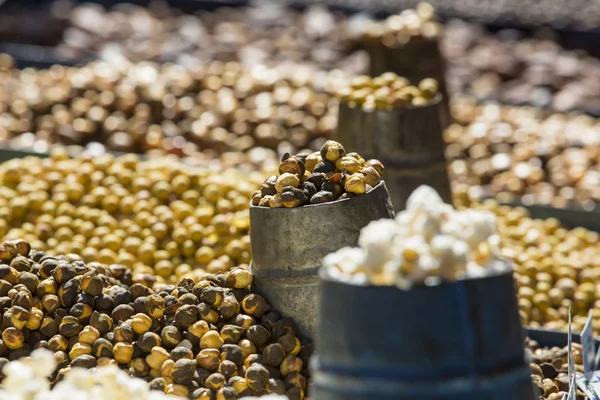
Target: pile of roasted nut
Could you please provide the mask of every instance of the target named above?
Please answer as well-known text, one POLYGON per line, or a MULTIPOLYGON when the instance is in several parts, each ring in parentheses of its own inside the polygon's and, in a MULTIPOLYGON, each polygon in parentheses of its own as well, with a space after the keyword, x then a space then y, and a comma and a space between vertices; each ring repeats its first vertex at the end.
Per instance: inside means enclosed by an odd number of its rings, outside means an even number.
POLYGON ((76 254, 54 256, 31 248, 28 242, 19 239, 3 242, 0 249, 0 306, 2 311, 0 353, 0 365, 29 355, 34 349, 43 348, 53 351, 57 366, 50 376, 51 382, 60 382, 73 367, 91 368, 113 364, 148 382, 151 389, 194 399, 235 399, 239 396, 272 393, 285 394, 291 399, 303 399, 307 384, 307 363, 313 347, 308 343, 302 344, 297 337, 294 323, 273 311, 261 296, 251 293, 252 273, 243 267, 235 267, 225 274, 208 274, 198 281, 183 279, 177 284, 155 284, 153 288, 131 281, 129 270, 121 265, 86 262, 76 254))
POLYGON ((600 69, 598 59, 581 50, 571 50, 563 48, 554 37, 527 37, 515 30, 506 30, 491 34, 482 26, 461 21, 450 21, 446 26, 442 42, 443 52, 448 62, 447 83, 450 90, 455 93, 467 93, 483 100, 496 100, 514 105, 528 104, 560 111, 580 110, 600 116, 600 85, 599 81, 600 69))
POLYGON ((449 162, 449 175, 455 186, 465 184, 472 187, 473 194, 481 197, 496 196, 504 201, 520 201, 526 204, 544 204, 559 207, 570 206, 593 210, 600 199, 600 167, 599 161, 600 137, 600 121, 587 115, 550 114, 530 107, 515 107, 492 104, 478 105, 467 99, 454 101, 453 113, 458 123, 449 127, 444 134, 447 145, 446 155, 449 162))
POLYGON ((338 200, 348 199, 368 192, 381 182, 384 172, 384 166, 380 161, 373 159, 366 161, 357 153, 347 153, 340 143, 330 140, 321 147, 320 152, 308 153, 303 153, 293 156, 286 153, 283 157, 279 166, 280 176, 271 176, 262 184, 261 189, 252 194, 252 204, 256 206, 275 208, 293 208, 305 205, 326 203, 338 200))
POLYGON ((174 160, 164 159, 142 161, 135 155, 68 158, 64 151, 55 151, 49 159, 33 157, 11 160, 0 165, 0 240, 26 239, 35 248, 53 255, 74 253, 79 255, 87 262, 124 265, 131 282, 143 283, 151 287, 155 283, 177 283, 183 277, 200 278, 206 273, 222 273, 233 267, 250 262, 249 224, 248 203, 253 190, 263 181, 265 174, 259 171, 248 171, 233 168, 219 169, 189 166, 174 160))
POLYGON ((50 144, 83 145, 100 142, 109 150, 123 152, 213 156, 228 151, 244 151, 260 146, 285 152, 320 147, 337 126, 337 99, 330 94, 345 83, 345 74, 340 71, 318 72, 314 68, 282 67, 275 69, 258 66, 248 69, 235 62, 216 61, 187 68, 172 64, 140 63, 136 64, 95 62, 76 68, 56 65, 47 70, 15 69, 11 57, 0 55, 0 142, 9 142, 13 147, 46 151, 50 144))
MULTIPOLYGON (((544 220, 531 218, 526 208, 501 205, 495 200, 486 200, 482 202, 470 202, 467 192, 455 192, 455 203, 459 207, 469 206, 471 208, 490 211, 496 215, 498 232, 500 236, 500 255, 513 262, 515 270, 514 276, 518 289, 520 315, 524 325, 555 330, 567 330, 569 307, 573 316, 572 323, 572 331, 581 331, 587 321, 589 310, 600 307, 600 291, 596 284, 600 281, 600 269, 597 262, 600 252, 600 234, 581 227, 568 229, 561 225, 559 221, 553 218, 544 220)), ((594 313, 592 324, 595 333, 600 334, 600 314, 594 313)))
MULTIPOLYGON (((530 339, 526 339, 526 349, 527 357, 530 361, 531 375, 536 392, 536 396, 545 400, 562 400, 564 395, 568 393, 570 384, 568 376, 568 347, 563 347, 541 348, 537 342, 530 339)), ((572 353, 575 364, 576 371, 583 373, 582 346, 577 343, 572 343, 572 353)), ((577 400, 585 400, 585 394, 578 389, 577 392, 577 400)))
POLYGON ((351 107, 361 107, 368 110, 372 109, 389 110, 396 108, 400 108, 414 106, 421 106, 431 103, 438 93, 438 83, 435 79, 429 78, 423 79, 414 87, 407 79, 392 72, 387 72, 374 78, 365 75, 357 76, 349 81, 349 85, 344 87, 338 92, 338 96, 341 102, 347 104, 351 107))

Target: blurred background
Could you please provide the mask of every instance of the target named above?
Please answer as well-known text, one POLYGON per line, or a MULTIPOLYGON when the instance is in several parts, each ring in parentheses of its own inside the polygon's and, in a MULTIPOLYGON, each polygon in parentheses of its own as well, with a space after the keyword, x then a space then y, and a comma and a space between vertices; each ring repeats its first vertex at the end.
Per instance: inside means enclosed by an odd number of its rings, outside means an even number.
POLYGON ((425 4, 406 0, 256 1, 227 1, 159 0, 143 1, 7 0, 0 5, 0 146, 12 150, 46 152, 56 145, 67 145, 73 150, 131 152, 153 156, 170 155, 207 161, 225 153, 252 153, 258 158, 307 148, 316 149, 337 129, 337 91, 352 76, 371 73, 378 56, 373 44, 394 47, 421 40, 438 41, 453 118, 445 134, 452 187, 466 187, 478 197, 497 196, 504 200, 595 210, 600 197, 600 130, 597 118, 600 114, 600 2, 587 0, 494 1, 474 0, 435 0, 425 4))

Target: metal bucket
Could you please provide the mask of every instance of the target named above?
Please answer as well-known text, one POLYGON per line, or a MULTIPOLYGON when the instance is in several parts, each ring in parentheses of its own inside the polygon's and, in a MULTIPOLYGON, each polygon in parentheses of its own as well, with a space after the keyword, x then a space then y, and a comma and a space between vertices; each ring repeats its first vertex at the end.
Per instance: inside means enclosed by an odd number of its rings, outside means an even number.
POLYGON ((399 211, 404 209, 406 201, 410 195, 419 185, 426 184, 436 189, 445 202, 452 203, 452 198, 445 156, 445 146, 440 115, 442 96, 438 95, 430 104, 420 107, 411 107, 389 110, 365 110, 360 107, 351 107, 344 103, 339 105, 339 120, 334 139, 342 143, 345 147, 358 149, 365 158, 376 158, 383 162, 385 168, 385 177, 395 209, 399 211))
POLYGON ((377 76, 389 71, 394 72, 414 83, 426 78, 433 78, 437 80, 439 84, 440 92, 443 96, 442 107, 441 106, 443 127, 448 126, 450 119, 450 115, 445 75, 445 62, 441 54, 438 41, 434 40, 413 40, 404 45, 392 47, 386 46, 379 42, 365 44, 365 49, 368 53, 370 57, 370 61, 369 72, 371 76, 377 76))
POLYGON ((321 302, 318 334, 316 339, 317 353, 312 362, 314 390, 312 396, 315 400, 418 399, 491 399, 532 400, 533 395, 530 371, 524 357, 523 332, 519 318, 516 293, 511 270, 494 276, 448 283, 432 287, 416 287, 405 292, 394 287, 349 285, 329 278, 321 272, 321 302))
POLYGON ((383 181, 369 192, 350 199, 289 209, 250 206, 250 235, 253 260, 251 266, 254 277, 253 289, 265 297, 273 307, 285 316, 294 318, 302 336, 313 339, 316 332, 319 288, 317 272, 321 265, 323 257, 345 246, 356 246, 361 229, 372 221, 384 218, 394 218, 394 212, 385 183, 383 181))

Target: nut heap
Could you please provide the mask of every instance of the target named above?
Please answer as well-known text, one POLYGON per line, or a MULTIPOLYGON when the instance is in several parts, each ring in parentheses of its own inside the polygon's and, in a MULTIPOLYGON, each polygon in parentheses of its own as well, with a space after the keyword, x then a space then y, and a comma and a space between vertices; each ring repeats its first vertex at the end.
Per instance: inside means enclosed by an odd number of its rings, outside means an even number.
POLYGON ((407 200, 406 209, 398 214, 395 219, 382 219, 372 222, 361 230, 357 248, 346 247, 328 255, 323 260, 323 269, 331 278, 354 284, 395 286, 403 290, 408 290, 414 285, 434 285, 447 281, 480 277, 506 270, 507 265, 498 261, 497 244, 499 240, 495 225, 495 217, 492 213, 472 210, 457 211, 450 205, 444 203, 435 190, 427 186, 419 186, 407 200))
POLYGON ((420 81, 416 86, 412 86, 408 80, 392 72, 386 72, 379 76, 374 78, 364 75, 358 76, 354 78, 349 82, 349 86, 341 89, 338 93, 340 101, 347 104, 351 107, 361 107, 368 110, 376 109, 383 110, 389 110, 397 108, 412 107, 417 107, 429 104, 438 95, 438 82, 432 78, 427 78, 420 81))
POLYGON ((390 16, 383 21, 373 21, 365 26, 362 38, 365 43, 381 43, 386 46, 391 47, 402 46, 412 41, 425 40, 437 40, 442 31, 442 26, 438 23, 434 7, 428 3, 420 3, 413 9, 405 9, 401 13, 390 16))
POLYGON ((214 273, 225 272, 232 267, 250 262, 248 197, 265 176, 261 173, 234 169, 220 170, 193 168, 169 159, 142 161, 135 155, 125 155, 117 158, 107 155, 91 158, 67 158, 64 152, 55 151, 50 159, 31 157, 11 160, 0 165, 0 240, 11 240, 22 238, 30 242, 34 248, 45 251, 52 255, 73 253, 81 255, 84 261, 123 265, 133 274, 133 281, 151 286, 156 283, 177 283, 183 276, 197 279, 207 272, 214 273))
MULTIPOLYGON (((568 393, 570 383, 568 376, 568 347, 562 348, 557 347, 549 348, 540 348, 538 343, 530 339, 526 339, 526 348, 527 356, 531 361, 530 365, 534 386, 540 399, 549 400, 562 400, 564 395, 568 393)), ((577 343, 572 343, 572 353, 575 364, 576 371, 583 373, 582 346, 577 343)), ((577 392, 577 400, 585 400, 585 394, 578 389, 577 392)))
POLYGON ((455 186, 464 184, 472 186, 474 196, 492 196, 500 198, 505 202, 519 200, 525 204, 546 204, 558 207, 576 206, 592 210, 600 199, 600 122, 592 117, 581 115, 549 114, 527 107, 511 107, 492 104, 478 106, 467 100, 456 100, 452 111, 461 124, 451 125, 444 134, 447 147, 446 155, 449 162, 449 174, 455 186))
POLYGON ((600 257, 600 234, 580 227, 570 230, 562 226, 558 220, 552 218, 544 220, 531 218, 527 210, 522 207, 501 206, 494 200, 486 200, 481 203, 469 203, 466 192, 455 192, 457 205, 465 206, 494 213, 497 218, 497 226, 500 237, 500 255, 513 263, 518 291, 520 314, 524 325, 559 330, 567 330, 569 306, 573 315, 572 324, 573 331, 581 331, 586 323, 590 309, 595 309, 592 324, 596 335, 600 334, 600 313, 596 312, 600 305, 600 267, 597 262, 600 257))
POLYGON ((293 208, 310 204, 320 204, 349 198, 366 193, 381 182, 384 172, 384 166, 380 161, 373 159, 366 161, 357 153, 347 153, 340 143, 330 140, 321 147, 320 152, 308 153, 303 153, 292 156, 288 153, 283 156, 279 168, 280 176, 271 176, 262 184, 261 189, 253 193, 251 203, 255 206, 275 208, 293 208))
POLYGON ((147 380, 151 389, 194 399, 235 399, 239 396, 273 393, 285 394, 291 399, 303 399, 307 386, 307 367, 312 348, 311 343, 302 344, 296 336, 294 323, 274 312, 263 298, 248 291, 253 275, 246 268, 237 267, 224 274, 208 275, 197 283, 185 278, 177 285, 159 284, 153 289, 138 283, 129 286, 131 275, 127 268, 117 265, 87 264, 76 255, 52 257, 40 251, 30 249, 30 245, 22 239, 0 245, 0 298, 2 339, 0 348, 0 365, 29 355, 33 349, 46 348, 54 352, 57 367, 50 377, 53 383, 59 382, 74 367, 91 368, 107 365, 117 365, 133 376, 147 380))
POLYGON ((337 126, 337 99, 331 94, 343 84, 345 75, 342 71, 319 72, 309 67, 285 67, 270 69, 260 66, 245 70, 239 63, 214 61, 207 64, 196 64, 189 68, 172 64, 138 63, 140 64, 95 62, 79 67, 54 66, 47 70, 15 69, 11 57, 0 55, 0 142, 10 141, 13 147, 46 151, 49 145, 56 143, 85 146, 91 143, 101 143, 109 150, 121 152, 173 154, 180 156, 202 155, 211 156, 229 151, 245 151, 258 146, 279 150, 281 154, 306 148, 318 149, 337 126))
POLYGON ((515 105, 528 104, 540 107, 547 107, 559 111, 579 110, 600 116, 600 85, 599 81, 600 69, 598 59, 581 50, 569 50, 561 47, 556 40, 545 38, 525 38, 517 31, 507 30, 489 34, 482 26, 461 21, 452 21, 446 25, 446 33, 442 42, 443 53, 448 61, 447 83, 450 90, 455 93, 468 93, 479 99, 494 100, 515 105))
POLYGON ((74 8, 71 12, 69 20, 70 26, 65 30, 59 50, 67 56, 79 57, 98 56, 107 60, 124 58, 134 61, 156 60, 183 63, 201 60, 239 61, 245 64, 255 65, 260 64, 270 65, 286 62, 298 62, 309 63, 323 69, 339 68, 343 69, 362 68, 363 63, 358 55, 354 53, 349 39, 352 33, 348 18, 340 13, 334 13, 323 7, 313 6, 301 11, 271 3, 256 4, 251 7, 223 7, 213 11, 199 10, 194 14, 185 14, 165 2, 159 7, 152 7, 123 4, 107 9, 97 4, 87 3, 74 8))

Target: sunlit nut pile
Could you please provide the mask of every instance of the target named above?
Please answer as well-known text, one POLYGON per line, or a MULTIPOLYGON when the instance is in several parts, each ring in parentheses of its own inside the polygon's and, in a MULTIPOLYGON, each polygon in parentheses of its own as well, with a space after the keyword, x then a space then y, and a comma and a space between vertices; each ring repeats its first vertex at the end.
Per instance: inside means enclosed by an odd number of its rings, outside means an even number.
MULTIPOLYGON (((500 255, 514 263, 514 274, 518 289, 520 314, 524 325, 549 329, 567 330, 569 306, 573 315, 572 327, 574 331, 581 331, 586 323, 590 309, 600 308, 600 268, 597 263, 600 256, 600 234, 578 227, 570 230, 561 225, 559 221, 553 218, 544 220, 531 218, 527 210, 522 207, 501 206, 494 200, 487 200, 481 203, 469 203, 466 192, 456 193, 455 204, 461 208, 466 205, 474 209, 488 211, 496 214, 498 231, 500 238, 500 255)), ((600 315, 595 312, 592 325, 596 334, 600 334, 600 315)))
POLYGON ((256 146, 279 149, 281 153, 309 148, 318 149, 337 126, 337 99, 331 94, 345 82, 345 74, 338 70, 320 72, 308 67, 284 67, 269 69, 261 66, 245 69, 238 63, 217 61, 188 68, 172 64, 141 63, 137 64, 94 62, 81 67, 67 67, 56 65, 47 70, 15 69, 11 57, 0 56, 0 143, 10 140, 13 146, 43 150, 51 143, 86 145, 91 142, 100 142, 113 151, 141 153, 156 151, 184 156, 201 153, 218 154, 227 151, 245 151, 256 146))
POLYGON ((133 376, 147 380, 151 389, 194 399, 235 399, 239 396, 271 393, 286 394, 292 399, 303 399, 307 384, 307 364, 313 346, 309 343, 302 344, 297 337, 294 323, 274 312, 263 298, 248 291, 253 277, 249 269, 237 267, 224 274, 208 275, 196 283, 190 279, 184 279, 177 285, 160 284, 151 289, 138 283, 128 286, 131 280, 126 267, 83 262, 76 254, 53 257, 31 248, 23 239, 2 243, 0 249, 0 306, 2 310, 0 353, 0 364, 27 356, 36 348, 46 348, 53 351, 57 366, 50 377, 53 383, 59 382, 76 367, 87 368, 116 364, 133 376))
POLYGON ((506 30, 491 34, 481 26, 460 21, 452 21, 447 25, 442 47, 444 55, 448 61, 448 85, 450 90, 456 93, 468 93, 479 99, 491 99, 512 104, 529 104, 542 107, 549 107, 558 111, 580 110, 600 116, 600 65, 597 58, 588 55, 585 51, 564 49, 555 40, 549 39, 525 38, 516 31, 506 30))
POLYGON ((351 107, 361 107, 365 109, 372 109, 389 110, 393 109, 413 106, 417 107, 426 105, 432 102, 438 93, 438 82, 432 78, 423 79, 414 86, 405 78, 398 75, 392 72, 387 72, 374 78, 364 75, 358 76, 349 81, 349 85, 339 90, 338 95, 340 101, 347 104, 351 107))
POLYGON ((364 26, 364 31, 361 39, 367 43, 381 43, 386 46, 390 47, 401 46, 413 41, 424 40, 437 40, 442 31, 442 26, 437 21, 435 10, 431 4, 427 3, 420 3, 413 9, 405 9, 401 13, 390 16, 383 21, 374 21, 364 26))
MULTIPOLYGON (((537 342, 526 338, 526 349, 527 357, 531 362, 530 364, 532 380, 536 391, 536 397, 546 400, 562 400, 564 395, 568 393, 570 384, 568 376, 568 347, 562 348, 557 347, 547 348, 541 348, 537 342)), ((572 343, 572 353, 575 366, 577 372, 583 373, 582 346, 577 343, 572 343)), ((585 400, 585 394, 577 388, 577 400, 585 400)))
POLYGON ((0 165, 0 239, 11 240, 22 238, 30 242, 34 248, 46 251, 52 255, 73 253, 80 254, 86 262, 96 261, 108 264, 120 264, 131 270, 133 280, 149 286, 162 282, 177 283, 183 276, 197 279, 207 272, 213 273, 224 272, 237 265, 249 263, 250 259, 248 201, 254 189, 265 177, 259 171, 249 172, 235 169, 217 170, 190 167, 170 159, 141 161, 134 155, 126 155, 116 158, 109 155, 91 158, 67 158, 64 152, 55 151, 49 160, 33 157, 11 160, 0 165))
POLYGON ((479 277, 506 270, 507 266, 499 262, 497 249, 499 240, 495 225, 495 217, 492 213, 472 210, 457 211, 450 205, 444 203, 434 189, 422 185, 412 193, 408 200, 406 209, 397 215, 395 219, 383 219, 372 222, 360 231, 359 248, 346 247, 326 256, 323 261, 324 270, 332 278, 356 284, 394 285, 401 289, 409 289, 414 285, 434 285, 444 281, 479 277))
POLYGON ((473 194, 479 196, 497 196, 505 201, 521 201, 526 204, 548 204, 557 207, 577 206, 592 210, 600 199, 600 166, 599 162, 600 136, 600 122, 596 119, 583 115, 550 114, 528 107, 508 107, 493 105, 477 106, 468 100, 455 102, 453 113, 460 123, 449 127, 444 135, 447 146, 446 156, 449 161, 449 174, 454 184, 466 184, 473 187, 473 194))
POLYGON ((74 8, 70 15, 70 26, 65 30, 60 51, 77 57, 96 55, 108 60, 124 58, 135 61, 155 60, 188 63, 202 60, 239 61, 249 65, 264 64, 269 65, 285 62, 309 63, 323 69, 341 68, 357 73, 366 66, 365 59, 353 51, 350 40, 353 33, 353 26, 344 14, 314 6, 301 11, 271 3, 257 4, 251 7, 223 7, 211 12, 206 10, 185 14, 175 8, 169 7, 165 2, 162 6, 152 8, 127 4, 112 7, 108 10, 100 5, 88 3, 74 8))
POLYGON ((279 168, 279 176, 272 175, 262 184, 261 189, 253 193, 251 203, 255 206, 275 208, 293 208, 305 205, 326 203, 338 200, 348 199, 368 192, 381 182, 384 174, 384 166, 380 161, 373 159, 366 161, 357 153, 347 153, 340 143, 330 140, 322 146, 320 151, 312 153, 303 153, 293 156, 287 153, 282 158, 279 168))
POLYGON ((3 358, 2 373, 4 377, 0 386, 0 400, 22 400, 43 398, 50 400, 57 400, 69 398, 76 398, 82 400, 99 400, 108 398, 118 400, 132 399, 143 400, 175 400, 179 398, 155 391, 151 391, 146 383, 142 379, 132 378, 115 366, 103 366, 89 370, 79 368, 66 375, 63 380, 51 388, 48 376, 52 374, 57 366, 58 362, 54 357, 52 352, 44 349, 36 349, 29 357, 9 362, 3 358))

